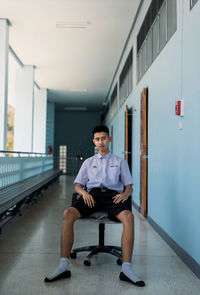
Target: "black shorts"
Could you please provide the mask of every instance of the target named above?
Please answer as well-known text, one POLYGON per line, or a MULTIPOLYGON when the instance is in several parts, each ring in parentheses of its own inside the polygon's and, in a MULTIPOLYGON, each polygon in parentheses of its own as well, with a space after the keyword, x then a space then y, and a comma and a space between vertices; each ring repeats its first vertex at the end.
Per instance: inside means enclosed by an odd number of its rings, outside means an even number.
POLYGON ((112 216, 116 216, 118 214, 122 211, 127 210, 132 211, 132 207, 131 196, 123 203, 121 202, 117 204, 116 205, 113 201, 113 197, 119 193, 113 190, 108 190, 108 189, 104 192, 99 188, 93 188, 89 193, 92 195, 96 203, 94 207, 90 208, 86 203, 85 205, 83 198, 81 197, 75 201, 71 206, 75 208, 80 212, 81 216, 81 217, 85 217, 94 213, 98 211, 104 211, 108 212, 109 215, 112 219, 112 216))

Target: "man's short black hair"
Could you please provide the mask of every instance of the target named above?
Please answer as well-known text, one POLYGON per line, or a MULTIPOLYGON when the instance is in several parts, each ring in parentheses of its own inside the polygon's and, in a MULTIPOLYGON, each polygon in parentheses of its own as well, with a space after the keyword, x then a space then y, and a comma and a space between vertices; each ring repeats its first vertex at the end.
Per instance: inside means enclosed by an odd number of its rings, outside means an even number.
POLYGON ((107 126, 103 125, 98 125, 100 126, 96 126, 93 130, 93 135, 98 132, 104 132, 108 134, 109 136, 109 130, 107 126))

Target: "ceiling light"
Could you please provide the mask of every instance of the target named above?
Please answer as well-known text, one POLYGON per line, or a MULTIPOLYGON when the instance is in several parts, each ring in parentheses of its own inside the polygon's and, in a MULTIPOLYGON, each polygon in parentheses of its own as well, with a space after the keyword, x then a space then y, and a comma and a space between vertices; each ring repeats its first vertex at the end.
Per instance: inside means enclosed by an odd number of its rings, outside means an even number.
POLYGON ((87 109, 87 107, 65 107, 64 110, 71 111, 86 111, 87 109))
POLYGON ((72 88, 71 90, 70 88, 70 92, 87 92, 87 89, 76 88, 72 88))
POLYGON ((63 21, 59 21, 61 22, 56 22, 56 28, 62 29, 73 28, 88 28, 88 27, 91 23, 88 21, 75 21, 71 22, 63 21))

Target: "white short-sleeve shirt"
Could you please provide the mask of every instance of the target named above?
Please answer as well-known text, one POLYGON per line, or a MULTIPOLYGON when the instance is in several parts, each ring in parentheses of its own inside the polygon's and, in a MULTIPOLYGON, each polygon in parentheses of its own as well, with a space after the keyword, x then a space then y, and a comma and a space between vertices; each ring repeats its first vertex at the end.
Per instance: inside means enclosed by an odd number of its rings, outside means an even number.
POLYGON ((124 192, 124 186, 129 184, 133 184, 132 179, 128 165, 128 163, 123 159, 113 154, 109 153, 103 156, 99 153, 85 160, 82 165, 74 182, 75 183, 79 183, 87 187, 88 192, 95 187, 106 187, 109 189, 114 190, 120 193, 124 192))

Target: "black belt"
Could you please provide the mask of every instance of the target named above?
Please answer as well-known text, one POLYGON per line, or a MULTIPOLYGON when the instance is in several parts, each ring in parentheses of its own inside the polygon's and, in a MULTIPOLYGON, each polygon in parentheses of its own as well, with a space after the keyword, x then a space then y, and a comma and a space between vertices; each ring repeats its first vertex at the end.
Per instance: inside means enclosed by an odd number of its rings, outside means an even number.
POLYGON ((106 187, 95 187, 91 189, 91 191, 94 190, 102 192, 117 192, 114 190, 109 189, 106 187))

